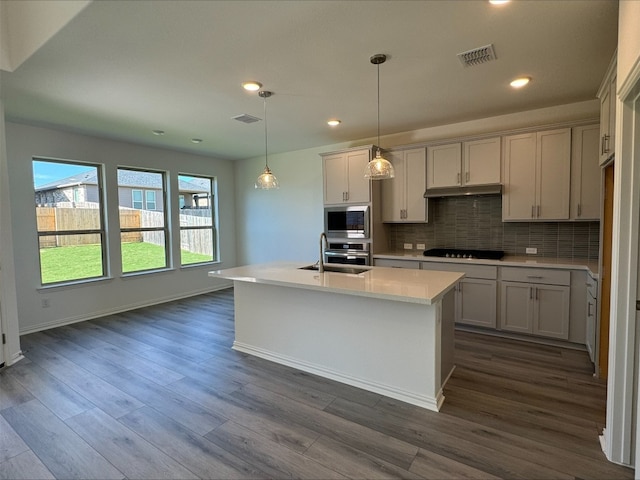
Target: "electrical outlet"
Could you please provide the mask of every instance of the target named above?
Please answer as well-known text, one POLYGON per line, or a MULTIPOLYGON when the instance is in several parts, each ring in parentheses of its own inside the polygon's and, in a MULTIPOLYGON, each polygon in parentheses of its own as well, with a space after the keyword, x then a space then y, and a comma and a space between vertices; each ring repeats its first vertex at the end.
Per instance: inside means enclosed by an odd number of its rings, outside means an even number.
POLYGON ((413 248, 413 244, 409 243, 404 243, 404 249, 407 250, 412 250, 413 248))
POLYGON ((426 248, 424 243, 420 243, 416 244, 416 249, 419 250, 425 250, 425 248, 426 248))
POLYGON ((526 250, 526 254, 537 254, 537 248, 533 247, 527 247, 526 250))
POLYGON ((41 304, 42 308, 48 308, 50 305, 50 300, 48 298, 44 298, 41 300, 41 304))

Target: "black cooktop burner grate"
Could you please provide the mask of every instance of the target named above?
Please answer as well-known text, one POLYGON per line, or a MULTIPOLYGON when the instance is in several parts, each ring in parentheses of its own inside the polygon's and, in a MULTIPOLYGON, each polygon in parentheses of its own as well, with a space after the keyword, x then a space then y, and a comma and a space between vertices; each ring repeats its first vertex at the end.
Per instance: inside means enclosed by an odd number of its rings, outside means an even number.
POLYGON ((424 256, 442 257, 449 258, 459 258, 482 259, 498 260, 502 259, 504 255, 504 251, 492 250, 479 250, 461 249, 439 248, 435 248, 424 251, 424 256))

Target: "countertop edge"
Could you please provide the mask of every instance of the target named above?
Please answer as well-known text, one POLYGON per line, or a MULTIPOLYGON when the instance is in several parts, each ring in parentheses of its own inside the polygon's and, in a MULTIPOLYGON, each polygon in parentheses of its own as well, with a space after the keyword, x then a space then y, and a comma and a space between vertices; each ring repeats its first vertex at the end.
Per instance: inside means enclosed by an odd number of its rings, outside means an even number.
MULTIPOLYGON (((425 305, 433 305, 440 301, 465 276, 462 272, 451 284, 429 298, 394 294, 381 291, 370 291, 314 284, 300 283, 289 280, 281 280, 273 278, 262 278, 257 275, 243 275, 236 272, 244 267, 235 267, 230 269, 211 271, 208 272, 208 277, 215 278, 222 278, 234 281, 286 287, 347 295, 364 297, 392 301, 425 305)), ((323 275, 346 275, 343 273, 325 272, 323 275)), ((387 269, 384 267, 369 267, 376 270, 387 269)), ((308 271, 309 275, 318 275, 318 272, 308 271)), ((369 273, 366 272, 360 275, 366 275, 369 273)))
POLYGON ((461 259, 434 257, 428 257, 421 254, 382 253, 373 255, 373 259, 384 259, 406 261, 437 262, 446 263, 457 263, 469 265, 480 265, 526 267, 539 268, 549 268, 573 270, 584 270, 595 279, 599 278, 597 263, 586 260, 558 259, 539 257, 534 259, 522 256, 506 256, 501 260, 479 259, 461 259))

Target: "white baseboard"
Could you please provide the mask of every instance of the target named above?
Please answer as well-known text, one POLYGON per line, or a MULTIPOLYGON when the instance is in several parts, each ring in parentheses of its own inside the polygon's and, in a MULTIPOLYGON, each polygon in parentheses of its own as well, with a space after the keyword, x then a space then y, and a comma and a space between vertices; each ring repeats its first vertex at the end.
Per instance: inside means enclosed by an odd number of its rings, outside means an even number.
POLYGON ((162 297, 138 303, 120 306, 116 308, 92 312, 88 314, 71 317, 41 324, 24 330, 20 330, 19 334, 24 335, 63 326, 81 322, 93 319, 142 308, 200 295, 229 288, 234 285, 230 283, 217 286, 218 287, 194 291, 178 295, 162 297))
POLYGON ((253 346, 234 341, 232 348, 237 351, 245 353, 323 377, 386 396, 414 405, 437 412, 440 408, 445 398, 441 388, 435 398, 406 391, 383 384, 362 379, 314 364, 272 352, 253 346))

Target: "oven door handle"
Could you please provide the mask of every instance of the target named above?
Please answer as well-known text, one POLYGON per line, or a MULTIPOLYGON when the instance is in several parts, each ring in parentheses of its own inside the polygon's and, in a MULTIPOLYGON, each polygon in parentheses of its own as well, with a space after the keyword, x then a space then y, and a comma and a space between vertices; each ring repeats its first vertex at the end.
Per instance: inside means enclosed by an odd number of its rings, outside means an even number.
POLYGON ((323 253, 328 256, 336 256, 348 258, 367 257, 369 257, 369 253, 365 252, 345 252, 331 251, 327 250, 323 253))

